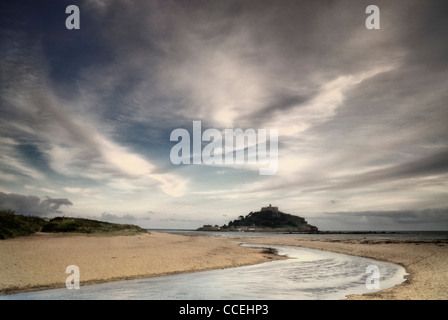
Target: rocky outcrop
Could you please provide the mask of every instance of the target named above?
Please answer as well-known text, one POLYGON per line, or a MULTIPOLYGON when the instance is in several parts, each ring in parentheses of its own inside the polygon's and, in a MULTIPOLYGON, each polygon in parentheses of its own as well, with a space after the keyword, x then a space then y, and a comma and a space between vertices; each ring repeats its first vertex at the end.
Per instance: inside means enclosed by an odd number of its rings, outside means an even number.
POLYGON ((289 232, 312 233, 318 233, 318 228, 310 224, 303 218, 295 215, 284 213, 278 210, 278 208, 269 206, 270 207, 263 207, 260 211, 252 212, 245 216, 241 216, 237 219, 231 221, 226 225, 220 227, 216 226, 213 227, 208 225, 198 229, 200 231, 242 231, 265 232, 289 232))

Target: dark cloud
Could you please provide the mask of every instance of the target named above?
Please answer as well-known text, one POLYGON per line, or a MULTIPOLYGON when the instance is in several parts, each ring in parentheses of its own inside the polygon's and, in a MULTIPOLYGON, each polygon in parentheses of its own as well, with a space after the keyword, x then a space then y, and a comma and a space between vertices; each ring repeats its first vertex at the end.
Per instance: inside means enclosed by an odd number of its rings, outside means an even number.
POLYGON ((31 195, 27 196, 18 194, 7 194, 0 191, 0 209, 6 209, 15 210, 17 214, 33 215, 44 216, 53 214, 57 213, 58 214, 63 213, 63 211, 59 210, 62 206, 70 206, 74 204, 67 199, 55 199, 48 197, 42 201, 39 197, 31 195))
POLYGON ((448 150, 426 157, 400 165, 395 166, 391 168, 379 170, 374 171, 367 174, 367 180, 373 179, 371 180, 397 179, 401 179, 424 176, 443 174, 448 173, 448 150))
POLYGON ((442 41, 448 31, 448 25, 445 20, 446 15, 448 11, 448 5, 446 1, 440 0, 433 0, 428 2, 416 1, 412 1, 409 5, 405 6, 400 5, 404 11, 399 22, 400 27, 400 44, 406 47, 408 54, 407 58, 409 65, 423 65, 434 73, 445 72, 448 67, 446 63, 446 58, 448 55, 448 45, 447 41, 442 41))
POLYGON ((64 212, 58 209, 62 206, 68 206, 73 205, 73 203, 67 199, 61 199, 63 198, 57 199, 53 199, 49 197, 46 197, 46 199, 41 201, 40 206, 47 209, 47 211, 51 212, 52 213, 62 213, 64 212))

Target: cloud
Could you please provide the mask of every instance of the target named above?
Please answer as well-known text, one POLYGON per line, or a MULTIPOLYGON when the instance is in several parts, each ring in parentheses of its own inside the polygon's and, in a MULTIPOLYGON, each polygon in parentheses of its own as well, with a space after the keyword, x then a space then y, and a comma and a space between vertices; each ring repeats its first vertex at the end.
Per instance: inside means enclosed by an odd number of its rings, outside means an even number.
POLYGON ((294 136, 328 120, 335 116, 336 109, 342 105, 345 100, 346 92, 352 90, 365 81, 382 73, 392 70, 391 66, 376 68, 352 75, 342 75, 335 79, 323 84, 317 94, 304 103, 296 105, 286 112, 278 112, 268 115, 264 124, 274 128, 280 128, 280 136, 294 136))
MULTIPOLYGON (((2 126, 1 132, 6 142, 3 148, 6 152, 0 157, 0 163, 4 168, 35 179, 43 180, 45 176, 43 172, 35 167, 37 162, 24 163, 27 159, 17 153, 17 146, 24 144, 32 145, 35 150, 34 154, 39 155, 50 169, 62 175, 73 178, 87 178, 93 180, 106 182, 116 179, 125 179, 140 183, 140 187, 153 188, 159 187, 163 192, 172 196, 179 196, 183 194, 186 184, 185 180, 171 173, 163 172, 149 160, 127 146, 123 146, 113 140, 100 130, 101 126, 96 120, 95 115, 88 112, 89 104, 83 106, 83 99, 67 101, 57 95, 52 86, 49 78, 39 59, 45 60, 39 47, 29 48, 21 48, 22 52, 27 52, 35 50, 35 55, 31 57, 26 54, 22 57, 10 56, 7 61, 3 60, 2 65, 7 69, 11 69, 15 66, 22 66, 15 70, 14 84, 3 88, 2 101, 2 106, 14 106, 15 112, 4 112, 5 117, 1 120, 2 126)), ((17 39, 12 43, 19 43, 17 39)))
POLYGON ((46 197, 45 199, 41 200, 39 197, 30 195, 31 196, 27 196, 18 194, 7 194, 0 191, 0 209, 6 209, 15 210, 19 214, 45 216, 57 213, 57 214, 64 213, 59 209, 63 206, 70 206, 74 204, 67 199, 46 197))
MULTIPOLYGON (((87 215, 93 206, 103 211, 118 210, 134 215, 146 211, 148 200, 156 212, 172 214, 173 206, 193 219, 207 211, 220 218, 230 205, 233 209, 257 207, 268 198, 314 213, 337 209, 341 212, 376 210, 422 209, 428 207, 446 207, 447 126, 446 121, 447 81, 445 3, 441 1, 426 2, 411 0, 405 3, 381 2, 381 29, 373 31, 365 29, 366 1, 213 1, 83 1, 83 24, 76 34, 54 27, 60 17, 57 10, 35 4, 26 10, 21 4, 8 6, 0 44, 2 54, 0 78, 0 191, 21 194, 25 188, 50 194, 52 190, 76 199, 77 209, 82 208, 87 215), (276 176, 263 177, 255 173, 259 166, 173 166, 169 160, 170 132, 176 128, 191 128, 192 120, 201 120, 204 128, 279 129, 279 164, 276 176), (186 213, 181 201, 188 202, 192 208, 186 213)), ((171 223, 189 223, 180 216, 171 223)))
MULTIPOLYGON (((18 148, 21 144, 10 138, 7 138, 8 142, 3 144, 4 140, 0 143, 0 172, 4 179, 13 180, 17 180, 23 178, 30 178, 37 181, 43 181, 45 178, 43 173, 36 168, 23 158, 18 148), (8 141, 15 141, 12 143, 8 141)), ((7 128, 9 124, 5 124, 2 128, 7 128)))
POLYGON ((405 163, 385 168, 369 171, 351 176, 347 175, 342 178, 343 182, 337 182, 330 186, 311 189, 306 190, 306 192, 314 192, 333 189, 348 189, 361 187, 379 183, 384 183, 390 181, 398 181, 404 179, 408 179, 422 177, 431 177, 441 175, 446 175, 448 172, 448 151, 443 151, 443 152, 431 155, 430 156, 405 163))
POLYGON ((147 216, 138 216, 130 214, 128 214, 118 215, 106 212, 103 212, 99 218, 97 217, 92 217, 92 219, 99 219, 99 220, 113 223, 124 224, 129 224, 138 225, 142 227, 150 227, 151 219, 151 217, 147 216))
POLYGON ((91 188, 85 187, 64 187, 63 190, 71 194, 81 195, 87 197, 91 197, 100 199, 102 198, 100 195, 99 191, 96 190, 91 188))
POLYGON ((431 208, 433 209, 411 210, 373 211, 352 212, 328 212, 316 215, 315 217, 310 218, 315 224, 323 230, 387 230, 391 231, 410 230, 446 230, 448 227, 448 208, 431 208))
POLYGON ((47 208, 48 211, 52 213, 61 213, 63 212, 59 210, 60 207, 64 205, 67 206, 73 205, 73 203, 67 199, 53 199, 49 197, 46 197, 46 199, 41 201, 40 205, 45 208, 47 208))
MULTIPOLYGON (((134 216, 129 214, 125 214, 122 216, 120 216, 113 214, 105 212, 103 212, 100 219, 104 221, 120 223, 123 223, 123 221, 134 221, 138 219, 134 216)), ((147 217, 143 219, 145 219, 149 220, 151 218, 147 217)))
MULTIPOLYGON (((447 132, 443 122, 446 80, 442 79, 443 71, 436 76, 426 68, 432 53, 426 47, 415 50, 418 41, 411 30, 421 30, 439 10, 413 2, 408 6, 391 3, 381 5, 383 18, 382 31, 370 32, 364 28, 366 2, 343 1, 324 5, 312 2, 260 3, 230 1, 226 2, 210 2, 186 6, 177 1, 163 6, 158 1, 141 5, 136 9, 112 2, 97 8, 104 18, 113 19, 114 29, 105 30, 106 37, 117 46, 121 62, 100 70, 92 69, 89 75, 97 75, 92 82, 104 83, 104 92, 117 91, 129 77, 119 77, 126 70, 134 70, 139 81, 124 101, 132 108, 129 116, 145 119, 157 119, 157 123, 173 125, 191 125, 191 120, 203 120, 204 126, 252 128, 274 127, 280 129, 279 170, 277 175, 261 180, 255 179, 227 178, 228 188, 211 188, 203 197, 242 199, 250 197, 261 199, 270 193, 279 192, 288 199, 312 201, 302 191, 331 192, 359 187, 358 193, 373 192, 371 185, 416 177, 429 177, 431 165, 420 168, 412 167, 413 163, 430 156, 429 147, 434 153, 441 152, 446 145, 442 140, 447 132), (424 18, 416 18, 410 29, 407 15, 416 17, 421 11, 424 18), (140 17, 135 24, 123 23, 135 17, 140 17)), ((426 37, 424 41, 433 46, 445 48, 438 29, 434 38, 426 37)), ((246 165, 245 170, 258 169, 246 165)), ((225 177, 233 167, 227 168, 225 177)), ((389 194, 398 194, 396 189, 389 194)))
POLYGON ((36 190, 47 193, 55 194, 59 193, 57 191, 50 188, 44 187, 42 186, 26 185, 24 187, 25 189, 29 189, 36 190))

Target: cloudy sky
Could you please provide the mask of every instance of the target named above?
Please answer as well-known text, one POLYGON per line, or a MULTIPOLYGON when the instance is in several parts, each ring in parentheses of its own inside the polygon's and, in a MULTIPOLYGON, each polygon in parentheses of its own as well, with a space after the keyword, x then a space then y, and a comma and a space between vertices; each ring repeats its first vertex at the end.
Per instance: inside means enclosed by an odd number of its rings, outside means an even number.
POLYGON ((190 1, 72 0, 67 1, 2 1, 0 40, 0 208, 14 209, 19 213, 53 216, 61 214, 135 223, 149 228, 195 228, 205 224, 222 224, 271 203, 286 212, 302 216, 324 230, 448 230, 448 41, 447 4, 445 0, 367 1, 276 1, 270 0, 190 1), (259 175, 259 165, 172 165, 169 152, 176 142, 170 141, 170 133, 178 127, 192 132, 193 121, 201 121, 203 129, 279 129, 278 170, 274 176, 259 175), (74 3, 80 8, 80 30, 67 30, 65 8, 74 3), (366 29, 366 6, 374 3, 380 8, 380 30, 366 29))

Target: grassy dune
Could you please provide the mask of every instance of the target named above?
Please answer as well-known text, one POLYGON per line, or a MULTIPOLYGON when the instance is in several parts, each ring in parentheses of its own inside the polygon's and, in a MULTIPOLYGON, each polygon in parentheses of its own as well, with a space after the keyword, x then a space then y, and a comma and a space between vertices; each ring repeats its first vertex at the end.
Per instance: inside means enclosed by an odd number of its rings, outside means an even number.
POLYGON ((2 210, 0 213, 0 239, 14 238, 14 237, 30 235, 36 232, 59 232, 82 233, 91 233, 109 235, 131 235, 141 233, 147 233, 147 230, 135 225, 125 224, 119 224, 89 219, 66 217, 58 217, 48 220, 35 216, 17 215, 14 211, 8 210, 2 210))
POLYGON ((14 238, 15 237, 29 235, 34 233, 40 231, 47 222, 43 219, 39 217, 31 216, 17 215, 11 210, 2 210, 0 213, 0 239, 14 238))

